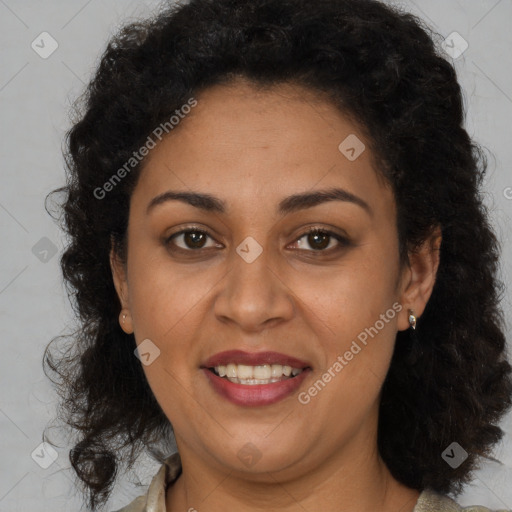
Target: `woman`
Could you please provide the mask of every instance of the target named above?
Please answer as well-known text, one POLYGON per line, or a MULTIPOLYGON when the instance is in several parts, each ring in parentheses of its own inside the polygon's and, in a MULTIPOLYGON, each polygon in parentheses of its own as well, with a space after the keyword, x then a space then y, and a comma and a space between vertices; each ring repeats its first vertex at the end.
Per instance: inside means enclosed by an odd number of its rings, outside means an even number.
POLYGON ((48 355, 47 364, 62 377, 63 415, 80 435, 69 457, 88 494, 90 508, 106 503, 120 465, 132 466, 143 447, 163 463, 146 493, 121 510, 130 511, 308 510, 410 512, 462 510, 446 493, 459 493, 479 461, 503 435, 497 424, 512 402, 511 368, 505 357, 505 343, 497 277, 498 245, 479 195, 486 162, 464 128, 461 94, 453 67, 439 54, 426 30, 416 18, 373 0, 193 0, 188 4, 170 7, 154 19, 127 26, 111 41, 89 86, 84 111, 69 133, 67 159, 69 175, 64 213, 70 244, 60 262, 83 326, 73 337, 73 354, 58 360, 48 355), (179 452, 169 454, 173 436, 179 452))

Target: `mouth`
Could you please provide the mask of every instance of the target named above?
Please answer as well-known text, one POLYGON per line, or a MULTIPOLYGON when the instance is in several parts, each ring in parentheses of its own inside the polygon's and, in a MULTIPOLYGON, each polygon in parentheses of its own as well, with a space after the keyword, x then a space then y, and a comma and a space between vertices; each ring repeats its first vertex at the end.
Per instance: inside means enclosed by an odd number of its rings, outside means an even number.
POLYGON ((227 351, 215 355, 208 359, 201 367, 213 389, 222 397, 237 405, 248 406, 257 406, 268 405, 278 402, 295 391, 313 369, 310 364, 290 356, 274 352, 249 353, 241 351, 227 351))
POLYGON ((232 363, 225 365, 220 365, 208 368, 207 369, 216 375, 233 383, 247 385, 262 385, 287 380, 295 377, 303 372, 307 368, 298 368, 287 365, 275 364, 268 364, 252 366, 232 363))

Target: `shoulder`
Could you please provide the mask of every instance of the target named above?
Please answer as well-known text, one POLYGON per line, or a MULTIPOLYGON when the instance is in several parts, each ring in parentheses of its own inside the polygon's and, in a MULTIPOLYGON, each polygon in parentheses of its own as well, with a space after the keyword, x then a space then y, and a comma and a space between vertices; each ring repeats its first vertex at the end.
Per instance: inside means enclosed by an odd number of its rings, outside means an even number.
POLYGON ((173 484, 181 472, 181 460, 177 452, 166 459, 154 476, 149 486, 148 490, 145 494, 138 497, 126 506, 114 512, 161 512, 165 511, 165 495, 167 487, 173 484))
POLYGON ((486 507, 478 505, 462 507, 449 497, 438 493, 432 490, 426 489, 420 495, 417 503, 413 511, 414 512, 512 512, 512 510, 508 509, 492 510, 486 507))
POLYGON ((146 508, 146 505, 147 495, 141 495, 134 500, 128 505, 116 511, 111 511, 114 512, 144 512, 146 508))

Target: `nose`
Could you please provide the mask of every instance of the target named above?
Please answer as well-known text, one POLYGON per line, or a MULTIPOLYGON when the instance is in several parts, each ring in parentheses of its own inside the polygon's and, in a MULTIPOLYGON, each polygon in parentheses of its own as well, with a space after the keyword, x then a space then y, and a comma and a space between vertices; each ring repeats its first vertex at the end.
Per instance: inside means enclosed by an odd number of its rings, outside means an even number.
POLYGON ((214 313, 219 321, 236 324, 241 330, 248 332, 258 332, 271 326, 292 319, 295 311, 292 292, 285 282, 284 276, 280 274, 278 267, 274 264, 272 269, 265 250, 257 259, 249 263, 242 258, 237 253, 233 253, 230 270, 222 281, 223 287, 216 297, 214 308, 214 313))

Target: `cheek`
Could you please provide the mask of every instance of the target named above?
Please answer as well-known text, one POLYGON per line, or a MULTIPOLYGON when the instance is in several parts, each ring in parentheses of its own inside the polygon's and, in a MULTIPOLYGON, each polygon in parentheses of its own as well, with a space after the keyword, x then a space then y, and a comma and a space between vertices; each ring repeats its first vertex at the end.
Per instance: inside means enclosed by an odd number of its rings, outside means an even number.
POLYGON ((163 345, 170 338, 177 337, 173 334, 180 331, 194 315, 196 308, 201 307, 201 302, 205 300, 205 294, 216 282, 215 276, 206 269, 201 270, 192 265, 185 265, 179 266, 173 265, 165 255, 159 254, 150 258, 145 257, 144 251, 134 250, 129 259, 128 270, 130 297, 130 303, 137 339, 141 336, 158 339, 163 345))
MULTIPOLYGON (((291 287, 311 312, 324 325, 327 338, 332 339, 341 346, 349 340, 354 338, 364 329, 373 325, 397 301, 396 288, 396 276, 393 270, 394 261, 375 258, 376 248, 368 245, 366 249, 356 252, 344 262, 327 273, 311 273, 303 272, 295 278, 291 287)), ((392 310, 390 315, 392 319, 396 316, 392 310)), ((383 254, 382 248, 377 254, 383 254)))
POLYGON ((325 423, 333 427, 333 436, 345 436, 355 434, 371 410, 375 411, 381 389, 389 368, 394 346, 395 330, 391 319, 380 331, 375 325, 375 321, 360 329, 359 336, 341 336, 335 345, 328 347, 327 365, 319 370, 315 378, 299 399, 311 416, 322 418, 325 423))
POLYGON ((325 378, 328 382, 329 391, 325 396, 327 404, 331 400, 358 408, 359 404, 354 404, 351 397, 358 397, 363 408, 376 398, 387 373, 392 355, 396 338, 398 313, 401 309, 396 292, 396 283, 398 268, 393 247, 374 243, 368 244, 357 251, 325 279, 302 279, 303 287, 300 296, 309 298, 304 301, 309 311, 308 316, 321 327, 320 337, 321 351, 324 355, 322 372, 328 372, 325 378))
POLYGON ((155 397, 167 416, 174 423, 177 416, 192 417, 197 403, 190 400, 193 383, 190 376, 198 371, 196 358, 191 346, 192 340, 199 338, 196 331, 201 329, 201 318, 204 314, 205 293, 217 280, 203 272, 193 272, 191 267, 182 272, 161 259, 144 257, 135 251, 129 260, 128 271, 130 295, 130 305, 136 342, 139 345, 149 339, 157 348, 158 355, 151 364, 143 365, 144 372, 155 397))

